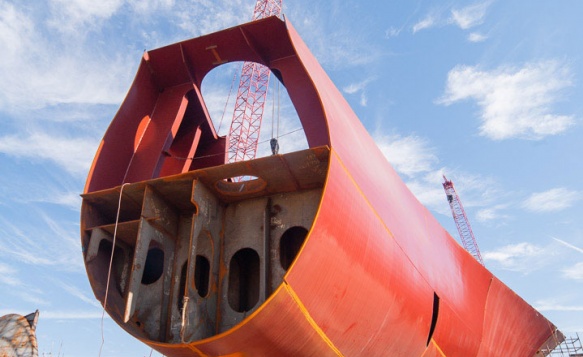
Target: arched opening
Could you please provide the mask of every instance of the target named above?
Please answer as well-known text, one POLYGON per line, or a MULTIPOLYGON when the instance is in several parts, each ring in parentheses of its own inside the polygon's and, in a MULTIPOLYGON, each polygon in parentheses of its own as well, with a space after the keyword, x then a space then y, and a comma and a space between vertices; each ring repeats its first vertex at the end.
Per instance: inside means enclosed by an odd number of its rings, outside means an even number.
POLYGON ((163 273, 164 265, 164 252, 161 248, 150 245, 147 255, 142 276, 141 283, 145 285, 149 285, 154 283, 159 280, 163 273))
MULTIPOLYGON (((270 75, 268 89, 265 98, 256 154, 256 158, 272 155, 270 140, 273 136, 278 139, 280 154, 302 150, 309 148, 302 126, 295 108, 285 87, 278 78, 282 78, 280 72, 273 72, 277 75, 270 75)), ((201 91, 210 116, 213 122, 215 129, 220 136, 227 136, 230 130, 231 122, 234 115, 243 62, 231 62, 216 67, 205 76, 201 85, 201 91)))
POLYGON ((239 176, 231 178, 218 180, 214 185, 217 190, 223 194, 228 195, 243 195, 258 192, 262 190, 266 187, 267 183, 266 181, 259 177, 248 175, 246 176, 239 176))
POLYGON ((259 277, 260 259, 258 253, 254 250, 249 248, 245 248, 236 252, 231 259, 229 266, 229 274, 228 301, 231 308, 238 312, 245 312, 251 310, 256 304, 259 298, 260 276, 259 277))
POLYGON ((207 296, 209 291, 210 273, 210 262, 206 257, 201 255, 197 255, 195 263, 195 286, 198 292, 199 296, 203 298, 207 296))
POLYGON ((280 242, 280 250, 279 248, 280 261, 282 268, 287 271, 295 259, 304 242, 308 232, 306 228, 299 226, 294 226, 285 231, 281 237, 280 242))

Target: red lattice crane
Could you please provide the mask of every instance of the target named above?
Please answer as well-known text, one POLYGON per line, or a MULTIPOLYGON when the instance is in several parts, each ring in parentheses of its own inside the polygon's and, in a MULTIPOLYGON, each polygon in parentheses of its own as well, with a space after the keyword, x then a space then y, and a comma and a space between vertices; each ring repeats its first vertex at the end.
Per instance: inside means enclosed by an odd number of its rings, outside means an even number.
POLYGON ((452 213, 456 225, 458 230, 463 247, 481 264, 484 265, 478 246, 466 214, 459 197, 454 187, 453 182, 449 180, 443 174, 444 181, 443 185, 452 213))
MULTIPOLYGON (((270 70, 266 67, 260 64, 253 62, 245 62, 242 69, 237 97, 235 104, 234 112, 229 132, 229 138, 228 159, 229 163, 254 159, 256 155, 259 136, 265 101, 269 82, 270 70)), ((281 16, 282 0, 258 0, 255 6, 253 17, 253 21, 271 16, 281 16)))

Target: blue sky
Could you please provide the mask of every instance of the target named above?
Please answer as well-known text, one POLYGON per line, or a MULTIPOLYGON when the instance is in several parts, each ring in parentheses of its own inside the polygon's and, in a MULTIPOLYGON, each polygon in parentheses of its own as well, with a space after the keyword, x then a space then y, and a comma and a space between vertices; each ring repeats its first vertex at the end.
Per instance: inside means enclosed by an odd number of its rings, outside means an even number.
MULTIPOLYGON (((583 332, 583 132, 583 28, 580 23, 583 5, 579 0, 543 1, 420 1, 284 0, 284 11, 407 185, 454 237, 458 237, 441 184, 443 173, 453 180, 467 212, 487 268, 568 334, 583 332)), ((83 265, 79 239, 79 197, 96 148, 132 81, 143 51, 245 22, 251 18, 254 0, 207 1, 149 0, 36 0, 32 1, 0 0, 0 265, 0 314, 41 311, 38 327, 39 352, 77 356, 97 356, 104 335, 103 356, 150 356, 150 349, 128 336, 106 316, 101 329, 102 311, 89 286, 83 265)), ((203 84, 203 93, 218 128, 233 76, 241 66, 235 63, 213 71, 203 84)), ((282 152, 292 151, 306 145, 294 111, 282 92, 280 129, 282 152)), ((263 140, 270 138, 272 118, 264 118, 263 140)), ((226 133, 233 106, 229 105, 220 133, 226 133)), ((269 144, 261 143, 260 153, 267 154, 269 144)))

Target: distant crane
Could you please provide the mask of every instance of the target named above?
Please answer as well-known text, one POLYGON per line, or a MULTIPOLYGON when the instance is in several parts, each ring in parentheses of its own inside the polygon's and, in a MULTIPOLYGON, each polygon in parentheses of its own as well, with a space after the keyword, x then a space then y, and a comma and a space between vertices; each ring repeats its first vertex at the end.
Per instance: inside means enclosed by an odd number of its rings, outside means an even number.
POLYGON ((443 174, 444 181, 443 186, 452 212, 453 218, 456 224, 463 247, 479 262, 484 266, 484 263, 482 258, 475 238, 466 214, 459 197, 454 187, 453 182, 449 180, 443 174))
MULTIPOLYGON (((229 133, 228 162, 230 163, 254 159, 256 155, 259 136, 265 101, 269 82, 270 72, 269 68, 254 62, 245 62, 242 69, 237 97, 229 133)), ((253 17, 253 21, 271 16, 280 16, 282 7, 282 0, 258 0, 255 6, 253 17)))

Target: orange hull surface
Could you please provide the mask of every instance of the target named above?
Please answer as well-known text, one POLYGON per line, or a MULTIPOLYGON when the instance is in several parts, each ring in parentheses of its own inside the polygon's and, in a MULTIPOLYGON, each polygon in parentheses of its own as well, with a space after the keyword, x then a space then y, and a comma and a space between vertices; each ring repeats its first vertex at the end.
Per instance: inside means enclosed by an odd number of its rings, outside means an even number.
POLYGON ((116 322, 134 336, 167 356, 534 356, 545 344, 559 342, 560 334, 553 325, 482 266, 456 242, 406 187, 289 22, 268 18, 144 53, 132 87, 103 139, 88 178, 83 197, 81 232, 87 273, 96 296, 116 322), (226 139, 216 134, 200 91, 201 81, 211 69, 231 61, 253 61, 269 67, 286 88, 300 118, 310 149, 226 165, 226 139), (251 177, 245 182, 230 179, 242 176, 251 177))

